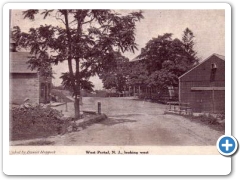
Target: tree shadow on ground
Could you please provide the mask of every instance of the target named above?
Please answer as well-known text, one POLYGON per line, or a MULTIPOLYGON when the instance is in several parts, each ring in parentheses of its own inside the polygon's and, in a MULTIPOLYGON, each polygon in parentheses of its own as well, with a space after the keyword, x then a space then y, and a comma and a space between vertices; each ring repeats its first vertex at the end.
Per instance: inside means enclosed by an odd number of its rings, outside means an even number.
POLYGON ((157 104, 167 105, 167 102, 163 101, 156 100, 150 99, 131 99, 134 101, 148 102, 152 103, 157 104))
POLYGON ((138 122, 136 120, 124 119, 119 119, 111 118, 107 118, 107 119, 98 123, 99 124, 107 125, 108 126, 112 126, 117 124, 126 123, 131 123, 138 122))
POLYGON ((121 114, 119 115, 115 115, 111 117, 110 115, 110 118, 115 119, 112 117, 121 117, 119 118, 124 117, 132 117, 137 116, 141 116, 144 114, 121 114))

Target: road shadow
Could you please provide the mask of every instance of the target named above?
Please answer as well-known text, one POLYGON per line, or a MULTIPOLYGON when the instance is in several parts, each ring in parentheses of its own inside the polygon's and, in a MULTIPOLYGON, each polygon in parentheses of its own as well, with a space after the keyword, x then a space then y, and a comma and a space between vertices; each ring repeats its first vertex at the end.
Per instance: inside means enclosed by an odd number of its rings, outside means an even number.
POLYGON ((146 99, 131 99, 134 101, 147 102, 151 103, 158 104, 166 105, 167 103, 163 101, 156 100, 146 99))
POLYGON ((126 123, 131 123, 138 122, 136 120, 124 119, 119 119, 111 118, 107 118, 107 119, 98 123, 98 124, 102 124, 108 126, 112 126, 117 124, 126 123))
POLYGON ((113 117, 120 117, 120 118, 123 117, 121 118, 128 117, 132 117, 139 116, 143 116, 143 114, 122 114, 118 115, 115 115, 112 117, 110 115, 110 118, 115 119, 113 117))

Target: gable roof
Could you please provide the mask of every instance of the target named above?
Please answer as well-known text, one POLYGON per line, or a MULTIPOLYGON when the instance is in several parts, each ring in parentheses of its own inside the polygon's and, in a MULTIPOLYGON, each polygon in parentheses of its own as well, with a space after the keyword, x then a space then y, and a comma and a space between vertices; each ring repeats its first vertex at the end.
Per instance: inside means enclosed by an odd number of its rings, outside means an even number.
POLYGON ((128 62, 134 62, 143 60, 145 59, 141 57, 140 59, 140 55, 139 55, 137 56, 130 61, 128 62))
POLYGON ((30 53, 26 52, 10 52, 10 73, 35 73, 39 72, 37 70, 33 70, 33 72, 29 67, 28 69, 29 64, 27 62, 29 61, 29 57, 33 56, 30 53))
POLYGON ((221 55, 214 53, 216 54, 212 54, 223 60, 225 60, 225 56, 221 55))
POLYGON ((213 54, 207 58, 197 65, 185 73, 179 77, 177 78, 180 79, 181 78, 196 68, 202 64, 206 61, 208 60, 213 56, 215 56, 224 61, 225 61, 225 56, 214 53, 215 54, 213 54))

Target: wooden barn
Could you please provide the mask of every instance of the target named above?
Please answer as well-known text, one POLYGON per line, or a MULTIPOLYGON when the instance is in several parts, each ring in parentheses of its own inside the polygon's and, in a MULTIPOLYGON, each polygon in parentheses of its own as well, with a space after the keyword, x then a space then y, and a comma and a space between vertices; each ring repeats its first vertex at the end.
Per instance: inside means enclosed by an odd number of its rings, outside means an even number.
POLYGON ((221 113, 225 112, 225 57, 217 54, 213 54, 205 60, 181 76, 179 78, 179 101, 182 103, 188 103, 193 112, 221 113))
POLYGON ((30 103, 46 103, 50 102, 51 79, 52 78, 47 78, 40 75, 40 73, 36 70, 32 70, 28 68, 27 60, 28 62, 31 55, 27 52, 17 52, 16 47, 16 43, 12 40, 10 38, 10 103, 15 104, 22 104, 28 98, 30 103))

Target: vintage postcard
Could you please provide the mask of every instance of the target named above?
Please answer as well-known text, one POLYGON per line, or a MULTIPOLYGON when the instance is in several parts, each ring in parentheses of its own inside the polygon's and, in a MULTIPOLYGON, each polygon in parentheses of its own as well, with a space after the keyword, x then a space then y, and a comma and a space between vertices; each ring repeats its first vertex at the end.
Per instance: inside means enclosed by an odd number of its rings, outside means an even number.
MULTIPOLYGON (((8 158, 19 157, 24 159, 22 155, 30 155, 38 159, 46 157, 41 155, 74 155, 78 158, 97 158, 103 159, 110 157, 114 159, 134 157, 136 163, 142 158, 148 157, 152 161, 152 157, 167 158, 183 157, 185 155, 192 155, 200 161, 213 158, 209 164, 220 162, 232 163, 219 154, 216 144, 220 137, 231 132, 231 46, 231 23, 231 10, 229 5, 225 4, 152 4, 129 4, 128 8, 122 4, 81 3, 73 5, 59 4, 50 4, 46 6, 42 4, 30 4, 26 5, 14 3, 5 6, 5 21, 10 29, 5 35, 5 54, 9 63, 9 69, 7 73, 9 78, 9 110, 9 122, 6 126, 8 131, 8 158)), ((211 173, 220 174, 228 173, 228 169, 221 172, 219 169, 211 173)), ((207 165, 201 171, 208 173, 207 165)), ((227 149, 232 147, 227 142, 225 145, 227 149)), ((185 161, 192 161, 188 157, 185 161)), ((154 173, 158 171, 153 167, 154 173)), ((177 170, 176 174, 181 172, 177 170)), ((199 171, 195 170, 193 174, 199 171)))

